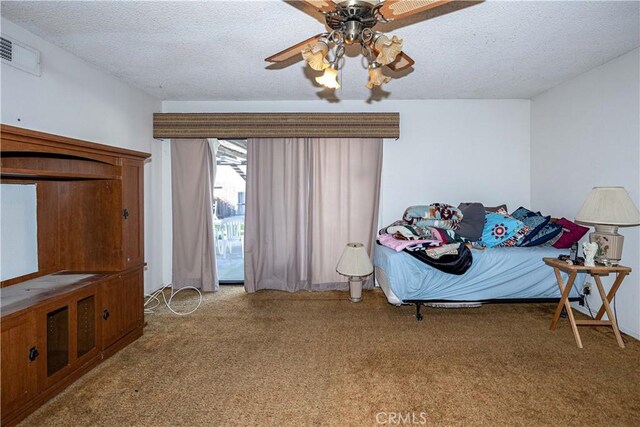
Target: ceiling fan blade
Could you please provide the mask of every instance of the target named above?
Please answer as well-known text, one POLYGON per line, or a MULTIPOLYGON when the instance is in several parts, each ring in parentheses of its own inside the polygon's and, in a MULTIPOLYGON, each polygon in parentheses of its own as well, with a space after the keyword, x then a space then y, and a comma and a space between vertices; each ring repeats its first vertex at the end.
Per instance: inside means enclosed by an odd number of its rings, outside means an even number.
POLYGON ((385 19, 391 20, 395 20, 407 17, 424 11, 430 9, 438 7, 453 1, 454 0, 386 0, 381 7, 379 11, 385 19))
POLYGON ((416 63, 414 60, 403 52, 401 52, 393 62, 386 65, 388 67, 392 70, 397 72, 403 70, 412 66, 416 63))
POLYGON ((335 3, 331 0, 301 0, 301 1, 310 5, 314 7, 314 8, 323 12, 329 12, 335 10, 335 3))
POLYGON ((303 47, 307 44, 313 43, 325 35, 325 33, 321 33, 292 46, 277 53, 265 59, 265 61, 270 62, 282 62, 288 60, 296 55, 300 55, 303 47))

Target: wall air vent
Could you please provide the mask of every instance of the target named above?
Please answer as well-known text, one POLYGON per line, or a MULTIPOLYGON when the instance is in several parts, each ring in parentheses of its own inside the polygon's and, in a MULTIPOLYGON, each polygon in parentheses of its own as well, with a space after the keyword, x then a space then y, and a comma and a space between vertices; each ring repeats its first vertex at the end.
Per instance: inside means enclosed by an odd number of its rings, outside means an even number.
POLYGON ((0 38, 0 56, 3 64, 4 63, 37 76, 41 76, 40 63, 40 52, 32 47, 23 44, 9 37, 2 35, 0 38))
POLYGON ((0 38, 0 54, 2 59, 8 61, 12 61, 12 42, 9 40, 4 37, 0 38))

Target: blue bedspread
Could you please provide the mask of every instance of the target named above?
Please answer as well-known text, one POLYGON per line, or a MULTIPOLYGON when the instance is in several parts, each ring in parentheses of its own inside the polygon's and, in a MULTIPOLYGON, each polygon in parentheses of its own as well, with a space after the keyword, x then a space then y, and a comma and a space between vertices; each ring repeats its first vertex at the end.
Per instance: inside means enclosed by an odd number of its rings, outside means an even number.
MULTIPOLYGON (((510 248, 491 248, 484 250, 472 250, 473 264, 465 274, 459 275, 447 274, 435 269, 407 254, 376 244, 374 251, 374 265, 383 269, 388 279, 391 290, 402 301, 421 300, 479 301, 493 299, 560 298, 560 293, 552 267, 548 266, 541 259, 545 257, 556 257, 561 254, 568 254, 568 250, 560 250, 552 247, 510 248)), ((580 273, 576 278, 570 297, 577 297, 587 275, 580 273)), ((563 273, 565 284, 568 276, 563 273)))

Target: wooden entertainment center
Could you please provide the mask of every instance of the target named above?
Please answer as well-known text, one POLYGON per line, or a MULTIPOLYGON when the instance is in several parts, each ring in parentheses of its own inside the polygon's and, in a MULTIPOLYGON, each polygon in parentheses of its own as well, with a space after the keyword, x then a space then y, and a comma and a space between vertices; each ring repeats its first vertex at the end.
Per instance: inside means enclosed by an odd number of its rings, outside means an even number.
POLYGON ((143 235, 143 165, 148 154, 0 124, 0 171, 2 184, 36 184, 38 271, 4 281, 1 285, 1 425, 14 425, 96 365, 142 335, 144 326, 143 299, 144 242, 143 235))

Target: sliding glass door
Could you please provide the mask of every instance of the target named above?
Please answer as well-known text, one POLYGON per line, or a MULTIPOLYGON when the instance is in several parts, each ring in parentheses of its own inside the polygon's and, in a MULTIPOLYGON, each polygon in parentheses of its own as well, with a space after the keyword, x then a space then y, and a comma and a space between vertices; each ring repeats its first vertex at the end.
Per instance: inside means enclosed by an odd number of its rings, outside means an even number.
POLYGON ((246 180, 246 140, 220 140, 216 160, 217 166, 214 193, 214 225, 218 279, 221 284, 240 283, 244 281, 244 224, 246 180))

